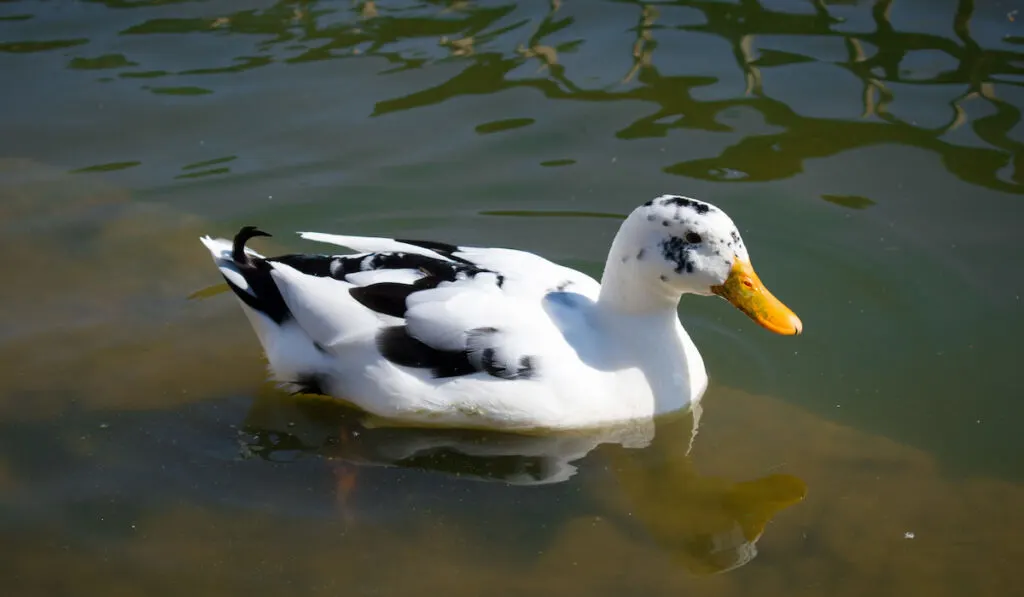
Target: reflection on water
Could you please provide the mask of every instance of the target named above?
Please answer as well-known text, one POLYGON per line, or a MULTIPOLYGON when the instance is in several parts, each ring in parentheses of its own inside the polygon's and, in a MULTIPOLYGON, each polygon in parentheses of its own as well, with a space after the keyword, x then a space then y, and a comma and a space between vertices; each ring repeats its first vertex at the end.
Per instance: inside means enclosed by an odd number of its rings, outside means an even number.
MULTIPOLYGON (((771 474, 749 482, 736 483, 699 473, 690 458, 691 445, 698 428, 699 410, 661 422, 656 436, 653 424, 552 435, 525 435, 480 431, 366 427, 360 414, 334 402, 263 395, 247 413, 245 431, 252 438, 241 445, 244 456, 291 462, 300 455, 318 454, 338 463, 395 467, 455 475, 459 479, 498 481, 511 485, 540 485, 565 482, 578 472, 574 463, 604 445, 617 494, 614 498, 603 492, 597 502, 614 520, 622 510, 628 510, 633 525, 637 523, 688 570, 697 573, 724 572, 746 564, 757 555, 755 544, 776 512, 803 499, 806 490, 802 481, 791 475, 771 474), (609 503, 617 507, 607 512, 609 503)), ((349 502, 358 483, 358 471, 335 464, 339 495, 349 502)))
POLYGON ((0 68, 5 81, 0 142, 0 251, 7 260, 0 347, 0 591, 14 595, 264 594, 637 595, 1007 595, 1018 585, 1024 489, 1008 455, 1019 453, 1014 344, 995 337, 1019 329, 1018 238, 1014 202, 1022 191, 1020 117, 1024 35, 999 2, 848 1, 530 2, 106 1, 70 3, 0 2, 0 68), (723 198, 757 243, 759 259, 815 323, 800 345, 783 349, 702 303, 683 306, 713 375, 697 435, 688 416, 660 420, 652 431, 540 438, 376 427, 334 404, 289 398, 265 386, 262 355, 243 316, 210 271, 197 237, 259 221, 280 232, 268 252, 299 248, 286 232, 319 224, 332 231, 477 240, 531 248, 597 274, 611 230, 641 195, 674 187, 723 198), (774 389, 799 376, 803 394, 774 389), (756 188, 757 200, 729 194, 756 188))
MULTIPOLYGON (((820 2, 697 1, 672 4, 621 2, 596 10, 578 3, 426 2, 286 2, 239 7, 213 4, 199 16, 178 16, 156 9, 165 2, 130 3, 102 2, 109 7, 137 9, 116 32, 128 47, 140 48, 132 37, 158 35, 192 39, 196 34, 234 41, 215 45, 222 50, 202 57, 204 66, 175 69, 158 68, 166 59, 144 52, 94 53, 85 39, 4 41, 0 51, 24 53, 74 48, 68 69, 102 69, 104 76, 144 80, 138 89, 154 93, 190 96, 214 93, 231 81, 203 84, 205 76, 333 59, 357 60, 382 58, 392 65, 382 76, 454 61, 459 71, 449 79, 416 92, 377 101, 372 116, 420 108, 464 96, 524 87, 538 90, 550 99, 591 102, 638 101, 651 105, 646 114, 615 133, 623 139, 663 137, 676 129, 725 132, 736 110, 752 110, 764 120, 765 131, 722 149, 717 155, 662 165, 666 172, 701 179, 725 181, 764 181, 790 177, 802 171, 806 161, 872 145, 895 143, 919 147, 940 154, 947 169, 971 183, 1018 194, 1024 189, 1024 174, 1018 164, 1022 146, 1013 131, 1021 121, 1020 109, 999 92, 1021 86, 1024 67, 1007 13, 967 0, 944 6, 931 31, 902 31, 891 19, 896 0, 846 3, 820 2), (613 31, 609 25, 631 21, 636 24, 613 31), (594 63, 609 64, 597 72, 594 63)), ((478 125, 480 135, 530 125, 533 118, 515 118, 478 125)), ((25 3, 25 10, 39 10, 39 20, 60 19, 37 4, 25 3)), ((934 11, 927 3, 904 3, 908 11, 934 11)), ((10 23, 0 34, 7 40, 18 38, 10 23)))
POLYGON ((358 412, 334 401, 315 399, 285 399, 275 393, 257 400, 246 417, 246 430, 254 435, 253 441, 245 446, 246 453, 274 460, 282 454, 313 453, 365 465, 397 466, 427 470, 452 472, 463 478, 498 481, 515 485, 559 483, 567 480, 577 472, 573 462, 582 458, 601 444, 612 443, 638 448, 646 447, 654 436, 653 424, 647 422, 617 429, 606 429, 555 435, 530 435, 451 429, 419 429, 411 427, 376 427, 372 421, 368 424, 358 412))

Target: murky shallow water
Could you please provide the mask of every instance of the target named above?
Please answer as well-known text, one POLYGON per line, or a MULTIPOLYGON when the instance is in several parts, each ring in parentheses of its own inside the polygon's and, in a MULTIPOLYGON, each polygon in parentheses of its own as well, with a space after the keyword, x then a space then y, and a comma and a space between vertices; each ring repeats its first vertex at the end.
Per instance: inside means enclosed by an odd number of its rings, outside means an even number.
POLYGON ((1018 225, 1021 220, 1021 30, 1011 2, 789 2, 731 3, 102 2, 0 4, 0 251, 7 257, 0 329, 0 519, 4 594, 404 594, 435 590, 456 594, 820 594, 1004 595, 1015 586, 1024 497, 1018 375, 1022 283, 1018 225), (258 346, 236 304, 214 288, 220 282, 197 238, 253 223, 277 233, 265 250, 306 249, 288 231, 314 229, 527 248, 597 275, 619 215, 662 191, 694 195, 720 204, 739 222, 763 278, 803 319, 807 332, 799 338, 773 338, 722 302, 687 298, 681 312, 713 375, 695 437, 690 415, 659 422, 652 445, 636 450, 586 437, 547 441, 363 428, 357 415, 323 403, 289 399, 268 387, 258 346))

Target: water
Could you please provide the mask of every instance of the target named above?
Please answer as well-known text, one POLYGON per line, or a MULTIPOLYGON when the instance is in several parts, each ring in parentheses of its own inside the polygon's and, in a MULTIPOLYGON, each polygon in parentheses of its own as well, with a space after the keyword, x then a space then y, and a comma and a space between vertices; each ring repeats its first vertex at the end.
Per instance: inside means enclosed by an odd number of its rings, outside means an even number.
POLYGON ((230 594, 377 595, 425 594, 592 595, 1004 595, 1017 584, 1024 497, 1018 340, 1024 332, 1019 222, 1024 221, 1021 107, 1024 103, 1024 27, 1015 2, 979 1, 493 2, 107 2, 6 2, 0 5, 0 252, 5 256, 0 389, 0 582, 6 595, 230 594), (805 321, 805 335, 787 339, 766 333, 722 301, 687 297, 680 311, 713 376, 694 435, 691 414, 660 420, 651 446, 638 449, 594 436, 543 440, 366 427, 358 414, 324 402, 290 399, 269 387, 256 340, 196 238, 255 223, 277 234, 260 246, 266 252, 309 249, 289 231, 309 229, 525 248, 597 275, 620 215, 663 191, 702 197, 722 206, 739 223, 761 277, 805 321))

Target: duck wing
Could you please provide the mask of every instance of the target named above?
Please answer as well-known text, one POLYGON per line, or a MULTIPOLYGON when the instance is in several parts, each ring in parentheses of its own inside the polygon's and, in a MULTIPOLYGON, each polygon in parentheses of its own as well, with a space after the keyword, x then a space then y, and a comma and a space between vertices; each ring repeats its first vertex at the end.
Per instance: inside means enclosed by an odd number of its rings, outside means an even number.
POLYGON ((344 259, 359 260, 360 271, 339 276, 359 286, 348 292, 368 310, 395 318, 383 323, 375 342, 382 357, 397 365, 429 370, 435 379, 480 373, 503 379, 530 379, 536 375, 543 346, 559 341, 560 332, 542 305, 548 293, 573 292, 595 301, 601 287, 593 278, 528 252, 501 248, 464 247, 432 241, 301 233, 303 238, 342 246, 362 252, 344 259), (399 271, 405 279, 394 278, 399 271))
MULTIPOLYGON (((244 247, 249 238, 266 234, 246 226, 232 242, 204 238, 231 289, 246 306, 270 319, 277 326, 306 335, 318 355, 299 364, 277 365, 297 358, 274 353, 265 331, 256 330, 279 377, 332 377, 335 385, 352 394, 344 377, 353 375, 356 367, 369 365, 365 348, 372 345, 376 358, 411 371, 419 382, 435 386, 452 377, 474 376, 485 379, 526 380, 536 378, 547 354, 565 347, 563 332, 544 309, 545 298, 552 293, 572 293, 583 301, 596 300, 600 286, 593 278, 527 252, 508 249, 462 247, 438 242, 334 235, 311 232, 299 233, 306 239, 342 246, 359 252, 352 254, 292 254, 265 258, 244 247), (352 360, 351 369, 339 368, 339 358, 352 360), (354 347, 363 351, 354 358, 354 347)), ((378 387, 386 380, 376 379, 378 387)))
POLYGON ((417 255, 447 263, 454 263, 494 273, 498 284, 508 296, 539 299, 549 292, 575 292, 596 301, 601 287, 596 280, 576 270, 559 265, 533 253, 514 249, 459 246, 435 241, 413 240, 328 234, 313 232, 299 232, 302 238, 319 242, 333 244, 366 254, 376 253, 417 255))

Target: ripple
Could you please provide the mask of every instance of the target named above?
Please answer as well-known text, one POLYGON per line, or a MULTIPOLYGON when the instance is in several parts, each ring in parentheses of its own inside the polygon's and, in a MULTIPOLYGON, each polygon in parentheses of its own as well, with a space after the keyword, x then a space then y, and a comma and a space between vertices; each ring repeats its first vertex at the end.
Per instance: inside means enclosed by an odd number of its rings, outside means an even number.
POLYGON ((177 86, 175 87, 157 87, 149 88, 152 93, 164 95, 191 96, 213 94, 212 90, 196 86, 177 86))
POLYGON ((169 75, 168 71, 158 70, 151 70, 149 71, 123 72, 118 74, 119 77, 124 78, 136 78, 140 79, 157 78, 169 75))
POLYGON ((238 156, 236 154, 224 157, 201 161, 188 164, 182 167, 182 170, 193 170, 230 162, 236 160, 238 156))
POLYGON ((124 161, 120 162, 114 162, 95 165, 77 169, 71 170, 70 173, 83 173, 106 172, 122 170, 135 167, 141 165, 141 161, 124 161))
POLYGON ((76 57, 69 61, 68 68, 80 70, 93 70, 119 68, 132 66, 136 66, 139 64, 128 59, 122 54, 107 54, 92 58, 76 57))
POLYGON ((87 39, 72 39, 70 40, 27 41, 0 43, 0 52, 17 53, 29 53, 42 52, 72 47, 86 44, 90 41, 87 39))
POLYGON ((182 174, 173 177, 176 179, 192 179, 201 178, 223 174, 227 174, 231 172, 230 168, 225 167, 223 168, 218 168, 182 174))
POLYGON ((512 119, 497 120, 481 124, 475 127, 475 131, 480 134, 490 134, 525 127, 535 123, 535 119, 531 118, 510 118, 512 119))
POLYGON ((876 204, 876 202, 865 197, 853 195, 838 195, 824 194, 820 197, 826 201, 847 208, 861 210, 876 204))

